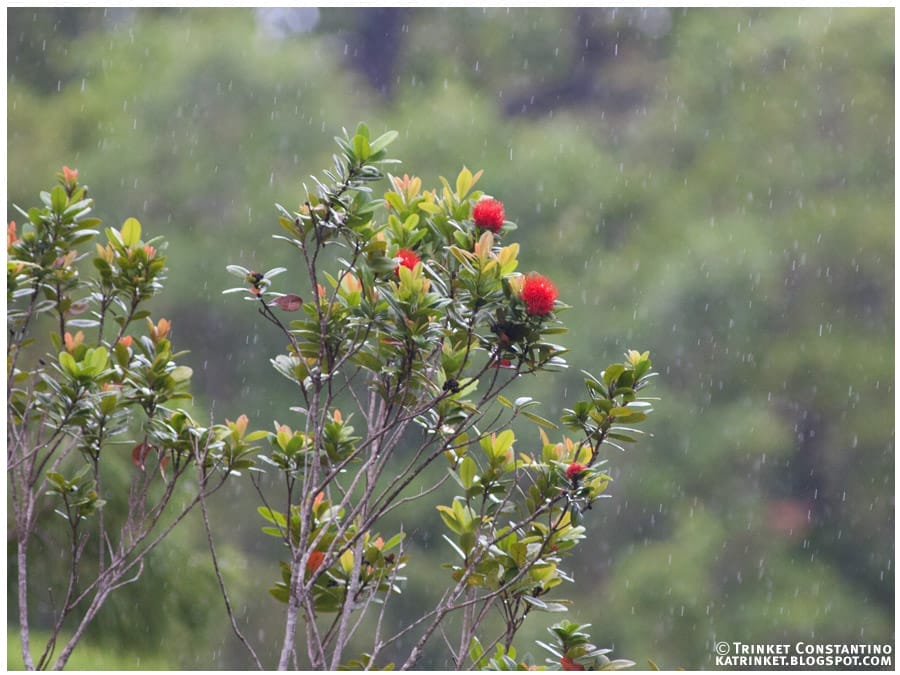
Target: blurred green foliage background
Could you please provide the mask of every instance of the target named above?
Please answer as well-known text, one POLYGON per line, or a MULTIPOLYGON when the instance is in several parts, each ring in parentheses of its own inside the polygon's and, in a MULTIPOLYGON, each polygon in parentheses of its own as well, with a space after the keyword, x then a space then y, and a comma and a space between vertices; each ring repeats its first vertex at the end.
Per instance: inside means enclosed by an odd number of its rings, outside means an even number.
MULTIPOLYGON (((522 246, 521 267, 550 274, 573 309, 565 315, 571 370, 540 391, 521 387, 544 402, 542 414, 553 418, 580 387, 579 369, 600 367, 631 347, 652 352, 660 397, 651 440, 612 460, 612 498, 591 513, 588 543, 569 567, 575 576, 573 620, 592 623, 593 639, 619 656, 672 668, 711 668, 714 642, 893 642, 894 629, 894 13, 892 9, 282 9, 14 9, 8 9, 8 203, 29 207, 63 164, 78 168, 108 225, 136 215, 147 232, 169 238, 169 281, 155 314, 169 318, 195 372, 196 412, 233 419, 245 411, 258 429, 290 420, 290 387, 267 363, 284 345, 255 313, 222 292, 229 262, 257 268, 297 265, 276 242, 275 201, 295 209, 303 179, 329 165, 334 135, 364 119, 376 134, 390 128, 402 133, 391 152, 429 186, 465 166, 486 171, 479 187, 503 200, 522 246)), ((121 668, 142 662, 170 668, 244 667, 249 663, 231 635, 212 575, 199 522, 190 522, 152 560, 141 581, 115 594, 89 635, 89 647, 122 654, 121 668)), ((267 595, 281 551, 260 533, 251 486, 235 484, 215 502, 220 550, 242 625, 270 658, 279 634, 282 607, 267 595)), ((396 626, 437 592, 434 579, 448 555, 436 510, 421 507, 401 515, 414 543, 410 582, 390 618, 396 626)), ((519 649, 543 658, 532 642, 551 622, 535 614, 520 634, 519 649)), ((45 576, 63 573, 49 554, 40 564, 45 576)), ((527 426, 517 431, 521 450, 537 434, 527 426)), ((436 640, 429 665, 443 666, 436 640)))

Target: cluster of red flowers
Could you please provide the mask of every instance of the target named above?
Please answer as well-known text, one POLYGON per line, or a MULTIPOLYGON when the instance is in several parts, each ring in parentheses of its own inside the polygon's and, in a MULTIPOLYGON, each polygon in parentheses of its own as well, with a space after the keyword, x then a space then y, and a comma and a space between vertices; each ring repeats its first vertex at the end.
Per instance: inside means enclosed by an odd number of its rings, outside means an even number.
POLYGON ((475 206, 472 213, 473 218, 477 227, 488 230, 494 233, 499 232, 505 220, 504 206, 500 201, 490 198, 483 198, 475 206))
POLYGON ((399 267, 402 266, 412 270, 421 260, 417 254, 412 250, 403 248, 399 250, 396 256, 400 261, 398 268, 395 269, 395 273, 399 276, 399 267))
POLYGON ((534 316, 544 316, 552 312, 555 302, 558 297, 558 290, 554 283, 548 278, 539 274, 533 273, 526 276, 520 295, 526 306, 527 314, 534 316))

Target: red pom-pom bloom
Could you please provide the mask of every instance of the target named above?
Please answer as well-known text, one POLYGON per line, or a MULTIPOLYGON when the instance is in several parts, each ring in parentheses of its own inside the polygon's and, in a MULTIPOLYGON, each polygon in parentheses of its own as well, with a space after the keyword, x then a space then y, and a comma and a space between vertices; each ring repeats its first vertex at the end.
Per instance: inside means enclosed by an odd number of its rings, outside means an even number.
POLYGON ((527 314, 534 316, 544 316, 550 313, 558 296, 558 289, 550 279, 541 275, 532 273, 526 276, 520 295, 526 306, 527 314))
POLYGON ((486 198, 480 200, 475 206, 472 213, 473 218, 477 227, 488 230, 494 233, 499 232, 505 220, 504 206, 500 201, 490 198, 486 198))
POLYGON ((399 266, 404 266, 412 270, 421 260, 415 252, 409 249, 400 249, 395 257, 399 258, 400 262, 398 267, 395 269, 395 273, 399 276, 399 266))
POLYGON ((570 481, 576 477, 581 475, 587 468, 587 467, 579 463, 575 463, 573 462, 567 467, 566 472, 566 478, 570 481))

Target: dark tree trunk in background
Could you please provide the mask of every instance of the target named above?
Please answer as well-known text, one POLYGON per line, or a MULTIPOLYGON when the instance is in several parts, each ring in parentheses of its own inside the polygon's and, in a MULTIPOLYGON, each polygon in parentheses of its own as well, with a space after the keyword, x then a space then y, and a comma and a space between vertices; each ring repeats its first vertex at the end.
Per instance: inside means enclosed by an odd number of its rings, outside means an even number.
POLYGON ((617 10, 606 8, 579 8, 572 10, 569 36, 574 47, 569 68, 558 71, 565 76, 511 97, 503 111, 508 115, 527 115, 540 116, 558 108, 586 105, 598 106, 612 112, 624 112, 641 105, 645 98, 645 93, 639 83, 633 87, 622 87, 605 76, 605 71, 612 66, 620 50, 628 49, 633 52, 648 48, 653 41, 642 39, 644 31, 631 20, 622 20, 616 17, 617 10))
POLYGON ((389 96, 396 79, 394 67, 404 41, 404 24, 409 12, 409 8, 384 7, 380 8, 361 8, 353 11, 357 29, 348 35, 348 52, 347 57, 354 68, 363 73, 373 87, 385 97, 389 96))

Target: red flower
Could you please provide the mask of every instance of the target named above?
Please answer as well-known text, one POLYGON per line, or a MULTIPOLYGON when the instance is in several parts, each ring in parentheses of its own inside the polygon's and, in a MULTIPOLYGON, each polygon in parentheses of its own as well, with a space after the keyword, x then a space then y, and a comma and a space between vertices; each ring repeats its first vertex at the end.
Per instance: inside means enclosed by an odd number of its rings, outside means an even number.
POLYGON ((558 290, 554 283, 548 278, 538 274, 533 273, 526 276, 520 295, 526 306, 527 314, 534 316, 544 316, 550 313, 558 296, 558 290))
POLYGON ((404 249, 399 250, 395 257, 400 259, 399 266, 395 269, 395 273, 399 276, 399 267, 402 266, 406 267, 411 270, 415 268, 416 265, 422 261, 415 252, 409 249, 404 249))
POLYGON ((563 657, 560 661, 561 666, 564 671, 585 671, 585 666, 576 662, 572 659, 568 657, 563 657))
POLYGON ((585 471, 587 467, 579 463, 575 463, 573 462, 567 467, 566 472, 566 478, 571 481, 585 471))
POLYGON ((486 198, 479 201, 475 206, 472 213, 476 226, 490 231, 496 234, 501 228, 505 219, 504 207, 501 201, 490 198, 486 198))

